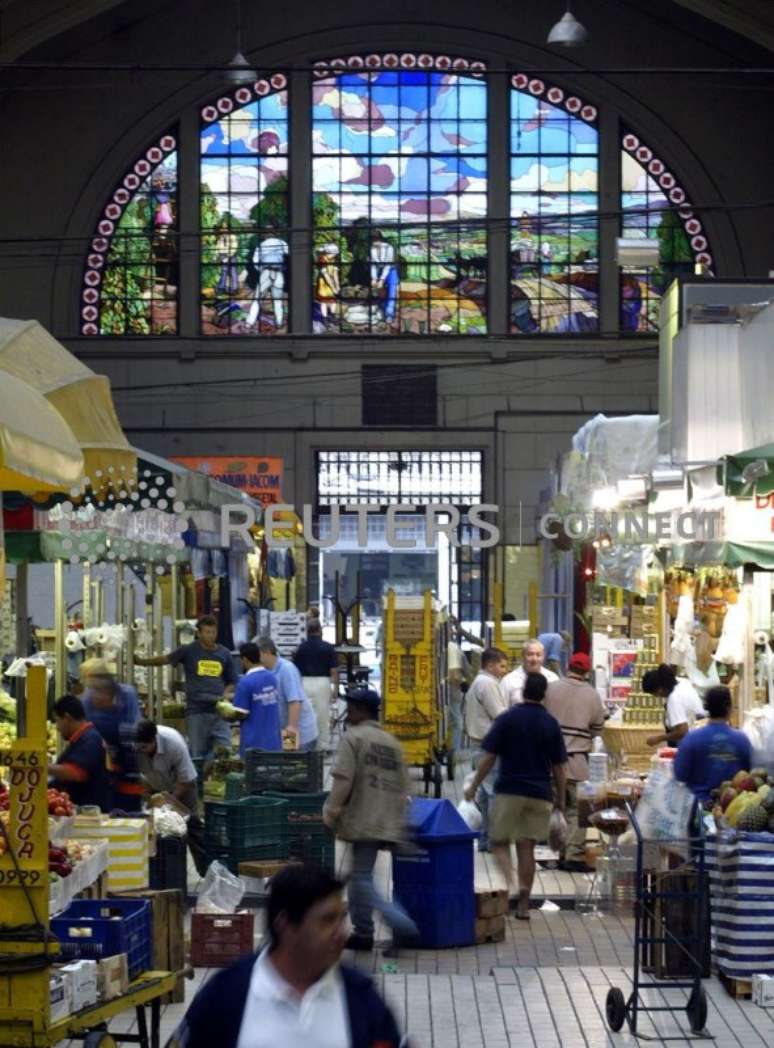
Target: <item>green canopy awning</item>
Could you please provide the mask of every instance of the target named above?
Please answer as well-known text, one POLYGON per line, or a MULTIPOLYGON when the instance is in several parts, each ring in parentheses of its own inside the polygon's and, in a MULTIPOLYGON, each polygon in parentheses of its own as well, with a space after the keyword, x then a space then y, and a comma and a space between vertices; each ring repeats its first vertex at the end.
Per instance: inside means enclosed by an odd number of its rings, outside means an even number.
POLYGON ((725 494, 740 498, 752 498, 757 495, 767 495, 774 492, 774 444, 767 444, 733 455, 725 456, 720 467, 722 474, 718 479, 724 484, 725 494))
POLYGON ((774 570, 774 543, 758 542, 737 543, 733 542, 718 542, 716 543, 689 543, 670 547, 667 552, 667 565, 685 567, 718 566, 733 568, 752 565, 762 570, 774 570))

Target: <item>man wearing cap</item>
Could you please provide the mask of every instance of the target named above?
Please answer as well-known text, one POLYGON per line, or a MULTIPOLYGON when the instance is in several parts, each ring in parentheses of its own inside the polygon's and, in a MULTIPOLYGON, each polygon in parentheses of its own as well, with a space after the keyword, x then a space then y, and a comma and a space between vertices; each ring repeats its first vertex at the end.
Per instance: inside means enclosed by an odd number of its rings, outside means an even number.
POLYGON ((599 694, 589 682, 591 663, 588 654, 578 652, 569 657, 568 677, 549 683, 543 707, 559 721, 568 757, 566 795, 567 801, 566 812, 569 834, 566 851, 560 860, 560 868, 577 872, 588 872, 585 860, 585 845, 586 831, 578 827, 577 784, 588 779, 588 758, 593 738, 601 733, 607 714, 599 694))
POLYGON ((349 886, 349 907, 354 931, 348 942, 349 949, 372 950, 374 934, 373 909, 378 910, 392 929, 395 945, 415 939, 417 932, 415 924, 400 906, 381 897, 373 885, 373 870, 379 850, 392 848, 406 839, 406 822, 409 788, 409 779, 400 743, 377 723, 380 704, 380 696, 373 689, 361 688, 347 694, 347 730, 337 751, 332 770, 332 787, 323 809, 323 821, 339 838, 352 844, 352 871, 349 886))

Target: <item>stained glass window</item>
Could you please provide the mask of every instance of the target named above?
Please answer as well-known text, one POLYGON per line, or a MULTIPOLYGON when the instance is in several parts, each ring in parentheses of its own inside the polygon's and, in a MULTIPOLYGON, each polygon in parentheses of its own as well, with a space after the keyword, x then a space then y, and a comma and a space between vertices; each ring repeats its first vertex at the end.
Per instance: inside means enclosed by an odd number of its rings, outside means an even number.
POLYGON ((517 73, 512 79, 510 124, 511 182, 510 327, 513 334, 561 334, 596 331, 599 327, 598 288, 598 141, 597 110, 559 88, 548 86, 541 80, 517 73))
POLYGON ((81 330, 84 335, 168 335, 177 333, 178 313, 178 247, 177 176, 178 158, 175 136, 166 134, 137 160, 106 204, 87 257, 81 305, 81 330))
POLYGON ((201 327, 203 334, 265 335, 285 333, 288 328, 289 243, 288 102, 286 78, 280 73, 267 80, 260 80, 250 87, 243 86, 202 109, 200 206, 202 241, 201 272, 201 327))
POLYGON ((672 172, 635 134, 626 131, 622 139, 621 165, 622 209, 621 236, 632 239, 647 238, 657 240, 659 245, 658 264, 648 268, 625 267, 621 271, 621 312, 620 323, 622 333, 653 332, 658 330, 660 299, 663 292, 675 276, 693 273, 697 262, 711 269, 712 261, 702 224, 691 208, 684 190, 672 172))
POLYGON ((443 56, 403 54, 365 57, 317 64, 313 86, 313 163, 314 283, 313 326, 314 333, 437 334, 483 334, 486 330, 487 89, 482 64, 443 56))

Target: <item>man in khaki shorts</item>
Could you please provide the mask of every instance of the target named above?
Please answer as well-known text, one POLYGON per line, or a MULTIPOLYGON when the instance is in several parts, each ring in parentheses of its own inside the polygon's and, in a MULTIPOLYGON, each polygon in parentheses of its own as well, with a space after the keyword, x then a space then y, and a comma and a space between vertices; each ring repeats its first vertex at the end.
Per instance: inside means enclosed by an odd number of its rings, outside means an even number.
POLYGON ((551 813, 553 809, 552 774, 556 784, 556 808, 565 811, 566 769, 567 755, 559 723, 542 706, 548 682, 539 672, 526 675, 522 701, 497 718, 482 743, 484 754, 474 778, 464 793, 466 800, 472 800, 479 785, 499 757, 500 763, 489 829, 492 850, 510 892, 514 878, 510 847, 512 841, 516 841, 519 891, 516 917, 529 920, 529 901, 535 873, 534 847, 536 842, 547 838, 551 813))

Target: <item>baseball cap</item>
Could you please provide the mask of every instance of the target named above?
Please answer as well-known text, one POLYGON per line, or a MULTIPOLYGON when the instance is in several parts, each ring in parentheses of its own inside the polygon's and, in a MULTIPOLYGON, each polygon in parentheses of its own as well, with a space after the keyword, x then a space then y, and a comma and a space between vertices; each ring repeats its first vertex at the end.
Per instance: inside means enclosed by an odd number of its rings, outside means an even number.
POLYGON ((378 693, 374 689, 362 687, 347 693, 346 698, 346 702, 356 702, 366 706, 375 711, 379 709, 381 704, 381 699, 378 693))
POLYGON ((568 664, 569 671, 584 674, 591 672, 591 660, 587 654, 580 652, 575 652, 570 658, 568 664))

